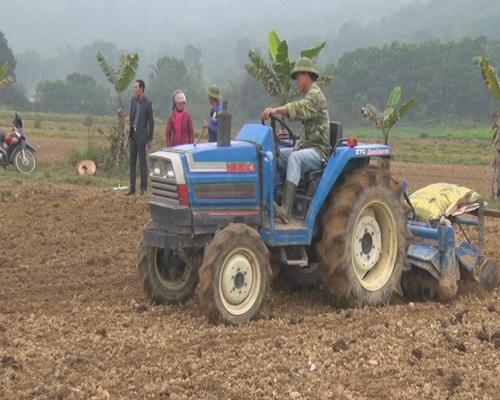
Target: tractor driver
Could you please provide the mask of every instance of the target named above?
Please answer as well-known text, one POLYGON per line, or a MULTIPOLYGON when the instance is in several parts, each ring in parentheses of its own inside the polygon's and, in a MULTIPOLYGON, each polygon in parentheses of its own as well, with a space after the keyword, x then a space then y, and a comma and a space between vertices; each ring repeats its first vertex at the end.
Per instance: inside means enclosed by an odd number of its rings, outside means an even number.
POLYGON ((272 114, 280 114, 293 121, 301 120, 304 125, 304 131, 298 144, 293 148, 280 148, 279 164, 281 168, 286 169, 286 177, 282 197, 281 206, 276 209, 277 216, 286 223, 289 219, 295 199, 298 184, 302 174, 314 170, 321 169, 324 160, 328 160, 331 150, 329 135, 329 117, 326 98, 316 82, 319 78, 319 74, 312 60, 306 57, 302 57, 297 60, 294 68, 291 73, 291 77, 294 81, 302 97, 303 98, 280 107, 266 108, 263 112, 262 117, 265 121, 272 114))

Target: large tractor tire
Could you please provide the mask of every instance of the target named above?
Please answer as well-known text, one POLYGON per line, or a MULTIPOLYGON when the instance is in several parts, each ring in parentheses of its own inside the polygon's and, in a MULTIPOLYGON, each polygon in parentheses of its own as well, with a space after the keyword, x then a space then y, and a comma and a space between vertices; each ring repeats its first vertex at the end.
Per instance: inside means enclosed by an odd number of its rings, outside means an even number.
POLYGON ((185 301, 192 297, 196 288, 198 281, 198 271, 202 258, 202 254, 199 250, 191 249, 164 249, 146 245, 144 242, 141 242, 139 252, 139 271, 144 291, 149 301, 158 304, 177 304, 185 301))
POLYGON ((206 247, 203 262, 199 272, 200 287, 199 294, 201 305, 209 318, 213 323, 239 324, 256 318, 263 302, 269 290, 269 286, 272 274, 269 259, 269 251, 256 230, 244 224, 232 224, 216 234, 210 244, 206 247))
POLYGON ((321 218, 321 238, 317 247, 321 262, 321 274, 322 280, 332 297, 333 302, 338 306, 378 306, 388 304, 394 292, 401 293, 401 277, 406 257, 407 242, 406 237, 406 220, 401 199, 401 188, 386 169, 368 167, 351 172, 333 192, 321 218))

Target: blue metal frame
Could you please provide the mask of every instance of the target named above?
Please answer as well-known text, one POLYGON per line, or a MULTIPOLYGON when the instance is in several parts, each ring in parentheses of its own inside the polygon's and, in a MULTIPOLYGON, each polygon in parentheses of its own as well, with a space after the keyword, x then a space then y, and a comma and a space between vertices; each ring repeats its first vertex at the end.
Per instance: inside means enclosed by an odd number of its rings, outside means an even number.
POLYGON ((253 144, 233 141, 231 147, 219 147, 213 144, 179 146, 178 150, 184 150, 185 153, 190 153, 192 161, 198 165, 204 165, 207 169, 206 171, 192 170, 193 165, 190 166, 187 156, 182 157, 182 161, 188 190, 191 207, 197 209, 254 209, 260 207, 261 191, 259 183, 260 168, 258 152, 253 144), (254 183, 256 188, 255 191, 255 197, 246 199, 221 198, 219 199, 200 199, 196 197, 195 184, 213 184, 236 183, 254 183), (255 170, 247 172, 229 172, 221 168, 219 165, 228 164, 233 163, 247 163, 255 165, 255 170), (215 170, 210 170, 211 166, 215 170))
MULTIPOLYGON (((421 268, 426 270, 439 280, 453 279, 458 280, 460 277, 460 271, 457 259, 457 253, 455 233, 452 227, 442 225, 433 227, 425 223, 415 222, 408 222, 408 229, 416 239, 410 246, 408 250, 409 263, 416 267, 421 268), (437 259, 433 256, 438 253, 437 259)), ((471 252, 468 246, 461 245, 459 252, 465 260, 470 256, 477 259, 476 252, 471 252)))
POLYGON ((214 208, 225 209, 260 208, 263 215, 267 215, 266 222, 260 231, 263 241, 270 246, 301 245, 310 245, 321 208, 350 161, 358 159, 365 160, 367 165, 371 157, 389 157, 392 153, 390 146, 375 144, 360 144, 354 147, 342 146, 338 147, 330 158, 312 200, 304 222, 303 228, 293 229, 285 229, 275 224, 274 213, 275 189, 277 185, 277 169, 275 153, 275 147, 272 130, 269 126, 254 124, 246 124, 241 129, 236 138, 229 147, 223 147, 212 144, 181 146, 177 149, 185 154, 182 158, 186 181, 188 185, 191 207, 198 209, 214 208), (198 183, 224 183, 227 182, 256 182, 256 197, 252 199, 232 199, 202 200, 196 198, 194 185, 198 183), (254 171, 233 173, 220 170, 220 164, 225 162, 248 163, 255 163, 256 167, 254 171), (191 171, 188 156, 193 164, 208 166, 206 171, 191 171), (210 171, 211 164, 215 168, 210 171))
MULTIPOLYGON (((261 236, 266 243, 271 246, 310 245, 312 240, 319 213, 325 201, 350 161, 356 159, 363 159, 369 162, 369 157, 376 156, 382 156, 386 157, 391 155, 391 148, 385 145, 369 144, 361 144, 353 148, 345 146, 337 148, 335 152, 330 158, 312 200, 307 213, 303 229, 290 230, 290 229, 283 230, 275 229, 274 218, 271 219, 270 226, 261 229, 261 236)), ((274 200, 273 194, 268 194, 267 198, 274 200)), ((266 204, 266 208, 272 207, 272 204, 266 204)))

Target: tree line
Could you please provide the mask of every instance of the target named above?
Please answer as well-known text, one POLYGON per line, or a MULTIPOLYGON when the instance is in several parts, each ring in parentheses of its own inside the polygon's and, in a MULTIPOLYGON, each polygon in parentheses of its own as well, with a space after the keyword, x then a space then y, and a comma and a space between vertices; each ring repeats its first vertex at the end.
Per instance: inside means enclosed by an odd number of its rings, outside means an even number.
MULTIPOLYGON (((414 121, 461 121, 472 120, 487 122, 494 107, 493 101, 483 89, 472 59, 478 55, 485 55, 495 65, 500 64, 500 40, 479 37, 447 42, 443 42, 433 39, 420 44, 408 44, 396 42, 386 46, 362 48, 344 53, 336 63, 322 63, 322 73, 333 76, 334 82, 326 91, 332 118, 346 122, 362 123, 360 113, 361 107, 368 103, 383 106, 387 95, 395 86, 403 85, 406 94, 417 97, 416 105, 408 116, 414 121)), ((39 82, 34 91, 32 102, 28 101, 21 79, 1 94, 0 103, 17 109, 50 112, 93 114, 112 114, 116 111, 112 90, 106 82, 95 59, 95 54, 86 48, 80 55, 86 54, 93 59, 87 62, 88 73, 77 72, 71 73, 64 79, 52 79, 39 82)), ((204 80, 200 51, 193 46, 187 46, 183 57, 160 56, 154 65, 140 67, 138 74, 146 80, 148 97, 153 101, 155 114, 160 117, 166 117, 171 108, 171 93, 178 88, 183 88, 188 98, 188 107, 196 120, 202 121, 207 111, 205 88, 208 83, 204 80)), ((244 71, 242 65, 242 71, 227 82, 223 89, 223 96, 230 102, 230 109, 236 121, 257 120, 263 107, 272 103, 261 83, 244 71)), ((4 38, 0 34, 0 62, 6 60, 14 71, 16 61, 4 38)), ((101 44, 107 59, 116 57, 118 49, 101 44)), ((126 92, 127 97, 132 93, 126 92)))
POLYGON ((500 41, 481 37, 474 39, 467 38, 459 41, 441 42, 437 40, 430 40, 419 45, 395 42, 385 46, 358 49, 344 54, 338 62, 327 67, 327 72, 335 77, 335 82, 326 92, 336 119, 351 121, 358 117, 360 108, 368 102, 383 105, 386 97, 393 87, 403 84, 406 94, 417 97, 417 103, 410 114, 410 118, 421 121, 462 121, 469 120, 488 121, 495 103, 482 87, 473 58, 479 55, 487 56, 497 66, 500 62, 500 41))

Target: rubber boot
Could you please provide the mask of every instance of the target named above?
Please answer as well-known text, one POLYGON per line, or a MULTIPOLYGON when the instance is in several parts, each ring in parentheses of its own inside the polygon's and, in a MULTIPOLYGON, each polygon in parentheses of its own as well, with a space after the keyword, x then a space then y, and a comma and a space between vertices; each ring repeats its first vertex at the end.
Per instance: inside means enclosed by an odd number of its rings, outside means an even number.
POLYGON ((282 197, 281 205, 277 211, 278 217, 283 220, 284 223, 288 223, 294 203, 297 189, 297 185, 294 184, 288 181, 285 181, 282 197))

